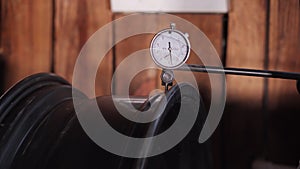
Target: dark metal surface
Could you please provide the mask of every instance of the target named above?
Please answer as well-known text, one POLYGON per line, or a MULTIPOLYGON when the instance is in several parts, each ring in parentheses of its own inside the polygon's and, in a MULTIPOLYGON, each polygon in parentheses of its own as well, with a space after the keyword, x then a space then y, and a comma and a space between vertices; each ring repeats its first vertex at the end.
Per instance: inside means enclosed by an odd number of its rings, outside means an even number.
MULTIPOLYGON (((198 144, 198 137, 206 117, 206 114, 201 101, 198 116, 196 122, 191 131, 180 143, 170 150, 160 155, 147 158, 137 159, 121 157, 108 152, 96 145, 85 133, 81 127, 77 119, 73 104, 72 87, 67 81, 53 74, 46 74, 45 73, 31 76, 19 82, 0 97, 0 169, 21 169, 25 168, 38 169, 64 169, 68 168, 77 169, 85 168, 87 169, 102 168, 123 169, 127 168, 138 169, 150 169, 154 168, 169 169, 189 169, 187 168, 207 169, 211 168, 211 160, 209 142, 202 144, 198 144)), ((100 109, 108 123, 117 131, 128 136, 141 138, 154 136, 164 132, 173 124, 177 117, 181 104, 187 104, 188 107, 193 107, 191 100, 196 100, 191 93, 183 98, 177 85, 174 85, 166 94, 167 99, 166 106, 161 116, 152 122, 146 123, 137 123, 129 120, 122 116, 115 107, 111 96, 104 96, 96 98, 100 109)), ((296 73, 234 68, 207 67, 198 65, 188 65, 177 70, 185 71, 189 70, 197 72, 220 73, 235 75, 288 79, 297 81, 297 89, 300 94, 300 74, 296 73)), ((132 104, 141 111, 148 110, 153 100, 147 100, 147 98, 133 97, 129 100, 121 98, 116 99, 125 104, 132 104)), ((91 100, 78 91, 78 95, 82 100, 82 108, 86 111, 90 111, 91 100)), ((179 84, 187 88, 192 93, 196 93, 191 85, 183 84, 179 84)), ((149 99, 156 99, 160 97, 153 97, 149 99)))
MULTIPOLYGON (((138 159, 135 165, 134 164, 134 169, 150 169, 155 168, 170 169, 168 168, 177 169, 207 169, 212 168, 212 161, 210 152, 209 141, 202 144, 198 144, 198 139, 200 132, 202 128, 207 115, 205 111, 204 105, 200 97, 200 106, 197 118, 195 123, 193 127, 187 136, 177 145, 173 148, 162 155, 158 155, 157 157, 145 159, 138 159)), ((163 114, 157 120, 150 124, 146 134, 147 137, 154 136, 162 133, 170 127, 176 119, 180 108, 180 106, 185 106, 182 104, 186 104, 186 107, 193 107, 193 102, 189 101, 198 99, 194 98, 199 96, 194 94, 197 93, 196 89, 189 85, 185 84, 180 84, 173 87, 166 93, 167 101, 167 105, 165 109, 163 114), (188 90, 192 93, 188 95, 181 95, 180 91, 184 88, 188 90)), ((186 109, 182 114, 188 114, 191 110, 186 109)))
MULTIPOLYGON (((26 168, 35 169, 83 169, 105 168, 120 169, 130 168, 139 169, 150 169, 154 168, 169 169, 176 169, 197 168, 206 169, 210 168, 211 163, 210 152, 208 143, 204 144, 198 144, 198 136, 204 122, 206 116, 202 106, 194 126, 192 130, 185 139, 169 151, 158 156, 141 159, 125 158, 110 153, 96 145, 84 132, 77 119, 73 104, 72 95, 72 88, 69 83, 57 76, 52 74, 37 74, 24 79, 18 83, 3 95, 0 100, 0 169, 22 169, 26 168)), ((147 124, 137 123, 131 121, 123 117, 116 109, 110 96, 97 97, 97 101, 103 115, 110 125, 120 132, 133 137, 146 137, 159 134, 167 129, 175 120, 180 107, 180 92, 175 85, 167 94, 167 106, 163 114, 160 118, 147 124)), ((134 104, 135 107, 141 110, 145 110, 149 109, 149 101, 144 98, 133 98, 128 101, 121 98, 118 100, 128 104, 134 104)), ((91 101, 84 95, 79 92, 75 95, 82 99, 82 109, 89 111, 91 101)), ((189 100, 183 104, 195 104, 189 100)), ((195 90, 191 86, 189 90, 195 90)), ((189 84, 185 87, 189 88, 189 84)))
MULTIPOLYGON (((66 98, 65 92, 66 86, 71 91, 70 85, 63 79, 53 74, 47 74, 43 73, 41 74, 37 74, 24 79, 18 83, 5 93, 0 99, 0 169, 8 169, 13 168, 17 164, 18 154, 25 155, 27 144, 32 141, 30 138, 34 133, 36 127, 40 125, 41 121, 47 116, 48 112, 60 102, 66 98)), ((31 159, 31 163, 36 162, 31 159)), ((43 138, 46 140, 49 138, 43 138)))

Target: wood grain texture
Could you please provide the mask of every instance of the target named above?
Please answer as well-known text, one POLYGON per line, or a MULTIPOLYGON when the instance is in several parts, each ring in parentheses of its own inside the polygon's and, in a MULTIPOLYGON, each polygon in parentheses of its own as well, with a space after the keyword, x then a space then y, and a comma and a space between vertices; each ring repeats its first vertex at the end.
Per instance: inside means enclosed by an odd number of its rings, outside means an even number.
MULTIPOLYGON (((231 5, 231 10, 229 13, 228 38, 226 66, 229 67, 253 68, 255 69, 264 69, 265 54, 266 40, 266 15, 267 11, 266 0, 257 0, 253 1, 239 0, 232 0, 231 5)), ((227 80, 228 84, 228 98, 231 101, 241 101, 241 99, 245 101, 250 99, 254 102, 251 103, 260 105, 262 100, 263 84, 263 79, 259 78, 253 78, 237 76, 229 76, 227 80)))
MULTIPOLYGON (((56 73, 66 78, 67 80, 72 81, 73 71, 74 65, 78 55, 81 49, 90 36, 102 26, 108 23, 112 20, 112 16, 109 5, 110 0, 91 0, 87 1, 83 0, 55 0, 55 43, 54 68, 56 73)), ((96 95, 103 95, 110 94, 110 82, 112 74, 112 56, 111 52, 107 54, 99 67, 96 83, 96 95)), ((102 49, 101 45, 109 45, 112 41, 112 35, 107 35, 107 37, 102 37, 107 39, 107 44, 103 44, 99 45, 99 50, 102 49)), ((88 62, 86 66, 88 67, 88 62)))
POLYGON ((222 58, 222 52, 223 28, 223 14, 176 14, 176 16, 180 17, 190 22, 200 29, 208 38, 216 49, 220 57, 221 60, 222 58))
MULTIPOLYGON (((115 59, 115 67, 117 68, 124 59, 131 54, 138 51, 149 48, 153 35, 151 34, 141 34, 139 35, 135 35, 123 40, 115 45, 115 51, 114 55, 115 59)), ((158 70, 151 69, 149 70, 145 70, 137 74, 134 79, 130 82, 129 95, 135 95, 146 96, 150 94, 150 92, 160 85, 160 81, 158 80, 159 72, 158 70)), ((128 90, 123 85, 125 81, 130 80, 123 77, 116 73, 116 79, 115 90, 116 94, 124 95, 128 90)), ((129 26, 132 27, 140 27, 140 30, 146 30, 147 24, 153 24, 151 23, 143 23, 142 17, 141 20, 137 20, 129 26)), ((116 37, 124 32, 122 31, 127 31, 126 28, 116 26, 114 29, 115 31, 114 33, 116 37)), ((129 14, 116 13, 114 15, 114 19, 118 19, 125 16, 129 14)), ((145 58, 145 61, 151 61, 150 55, 145 56, 141 56, 145 58)), ((135 68, 135 65, 131 65, 131 68, 135 68)), ((138 64, 140 63, 135 63, 138 64)))
MULTIPOLYGON (((279 164, 287 164, 297 166, 297 162, 300 157, 300 150, 299 146, 300 138, 299 134, 300 104, 300 96, 296 89, 296 82, 287 80, 270 79, 268 89, 268 108, 269 112, 268 137, 268 151, 267 158, 279 164)), ((294 72, 300 72, 300 0, 270 0, 270 13, 269 60, 269 69, 294 72)))
MULTIPOLYGON (((200 29, 208 38, 209 39, 216 50, 221 60, 223 59, 223 50, 222 46, 223 38, 223 15, 221 14, 178 14, 176 15, 190 22, 200 29)), ((202 96, 207 107, 209 108, 210 104, 210 100, 211 92, 210 84, 208 74, 204 73, 194 73, 194 75, 198 83, 199 89, 202 96)), ((202 61, 199 58, 192 50, 190 57, 187 62, 189 64, 196 64, 203 65, 202 61)), ((201 46, 197 46, 197 44, 191 44, 195 48, 201 48, 201 46)))
POLYGON ((52 0, 46 0, 42 1, 36 0, 26 0, 22 1, 14 0, 1 0, 1 56, 4 61, 5 67, 5 87, 6 89, 18 81, 31 74, 41 72, 49 72, 51 67, 52 31, 52 0))
MULTIPOLYGON (((263 117, 262 108, 264 89, 264 80, 261 78, 234 76, 227 76, 227 106, 224 115, 224 128, 226 137, 225 148, 225 154, 226 168, 236 169, 243 168, 250 168, 253 158, 260 156, 263 142, 263 117)), ((265 54, 266 46, 266 28, 267 6, 267 0, 254 0, 250 1, 246 0, 230 0, 231 8, 229 13, 228 30, 227 50, 226 67, 236 67, 245 68, 264 69, 265 54)))
MULTIPOLYGON (((270 7, 270 27, 269 50, 269 69, 296 72, 300 72, 300 9, 299 0, 291 0, 287 1, 281 0, 271 0, 270 7)), ((299 96, 297 93, 296 88, 294 82, 290 81, 282 80, 269 80, 269 94, 270 98, 269 107, 271 109, 276 109, 282 105, 287 104, 293 104, 295 105, 300 103, 299 96), (286 97, 290 97, 287 99, 286 97)))

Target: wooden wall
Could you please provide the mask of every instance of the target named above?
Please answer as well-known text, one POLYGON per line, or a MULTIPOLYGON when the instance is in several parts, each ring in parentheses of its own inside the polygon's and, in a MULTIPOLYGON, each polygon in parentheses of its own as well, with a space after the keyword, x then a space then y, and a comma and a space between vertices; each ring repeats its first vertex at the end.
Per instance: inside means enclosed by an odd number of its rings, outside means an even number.
MULTIPOLYGON (((109 22, 126 14, 113 14, 110 10, 109 0, 20 0, 2 0, 0 5, 1 13, 0 22, 1 26, 0 43, 0 88, 7 89, 17 81, 31 74, 39 72, 54 72, 71 81, 74 64, 81 48, 88 38, 99 28, 109 22)), ((261 158, 283 164, 295 165, 300 158, 299 120, 300 116, 300 97, 297 93, 294 81, 245 77, 227 76, 227 106, 220 125, 212 138, 215 168, 228 168, 232 169, 249 168, 254 159, 261 158)), ((176 14, 191 22, 201 29, 210 39, 217 50, 225 66, 300 72, 300 9, 299 0, 231 0, 229 14, 176 14)), ((110 87, 111 77, 115 67, 129 54, 137 50, 148 47, 151 39, 150 35, 143 35, 126 39, 120 43, 111 51, 106 56, 99 71, 105 72, 105 76, 98 77, 96 84, 96 91, 98 95, 110 94, 110 87), (133 43, 137 40, 142 41, 141 43, 133 43)), ((159 82, 156 77, 152 79, 153 73, 142 74, 132 85, 131 94, 143 95, 149 93, 150 89, 158 88, 159 82), (146 75, 151 75, 151 79, 141 78, 146 75)), ((209 100, 209 83, 205 74, 196 74, 205 100, 209 100)), ((199 63, 192 56, 188 63, 199 63)), ((111 43, 113 39, 113 33, 107 42, 111 43)), ((153 76, 158 76, 160 72, 155 72, 153 76)))

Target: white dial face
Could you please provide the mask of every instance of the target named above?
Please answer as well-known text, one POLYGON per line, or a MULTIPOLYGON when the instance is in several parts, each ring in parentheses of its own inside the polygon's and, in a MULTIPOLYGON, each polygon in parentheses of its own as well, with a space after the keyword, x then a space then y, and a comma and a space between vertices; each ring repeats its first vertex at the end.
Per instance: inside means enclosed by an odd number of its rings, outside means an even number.
POLYGON ((182 33, 176 30, 167 29, 158 33, 153 39, 151 43, 150 49, 151 55, 155 63, 159 66, 166 69, 173 69, 177 68, 181 66, 185 63, 189 56, 190 50, 190 45, 188 40, 186 36, 182 33))

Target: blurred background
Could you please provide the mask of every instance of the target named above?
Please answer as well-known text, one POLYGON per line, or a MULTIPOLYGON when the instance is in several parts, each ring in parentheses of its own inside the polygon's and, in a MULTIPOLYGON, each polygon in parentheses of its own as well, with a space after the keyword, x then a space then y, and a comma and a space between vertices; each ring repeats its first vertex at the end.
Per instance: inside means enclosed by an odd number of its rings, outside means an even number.
MULTIPOLYGON (((82 46, 93 33, 107 23, 108 23, 129 13, 112 13, 109 0, 1 0, 0 37, 0 90, 1 94, 15 83, 28 75, 40 72, 53 72, 65 78, 71 82, 74 64, 82 46)), ((264 162, 296 167, 300 159, 300 96, 297 92, 295 81, 251 77, 227 76, 227 105, 220 124, 211 139, 213 150, 214 169, 234 169, 257 168, 264 162)), ((281 71, 300 72, 300 0, 231 0, 229 13, 171 13, 191 22, 202 30, 209 38, 219 54, 224 66, 231 67, 276 70, 281 71)), ((120 42, 108 53, 102 63, 99 75, 96 81, 96 95, 111 95, 111 77, 115 69, 125 57, 138 50, 148 48, 153 35, 148 34, 131 37, 120 42)), ((158 70, 148 70, 140 73, 131 81, 130 95, 148 95, 153 89, 161 88, 158 70)), ((205 103, 208 110, 210 103, 210 86, 207 74, 195 73, 205 103)), ((192 53, 188 63, 201 64, 200 60, 192 53)), ((121 90, 123 86, 121 82, 115 85, 113 90, 121 90)), ((108 44, 113 42, 114 31, 107 40, 108 44)), ((137 21, 138 24, 152 24, 137 21)))

